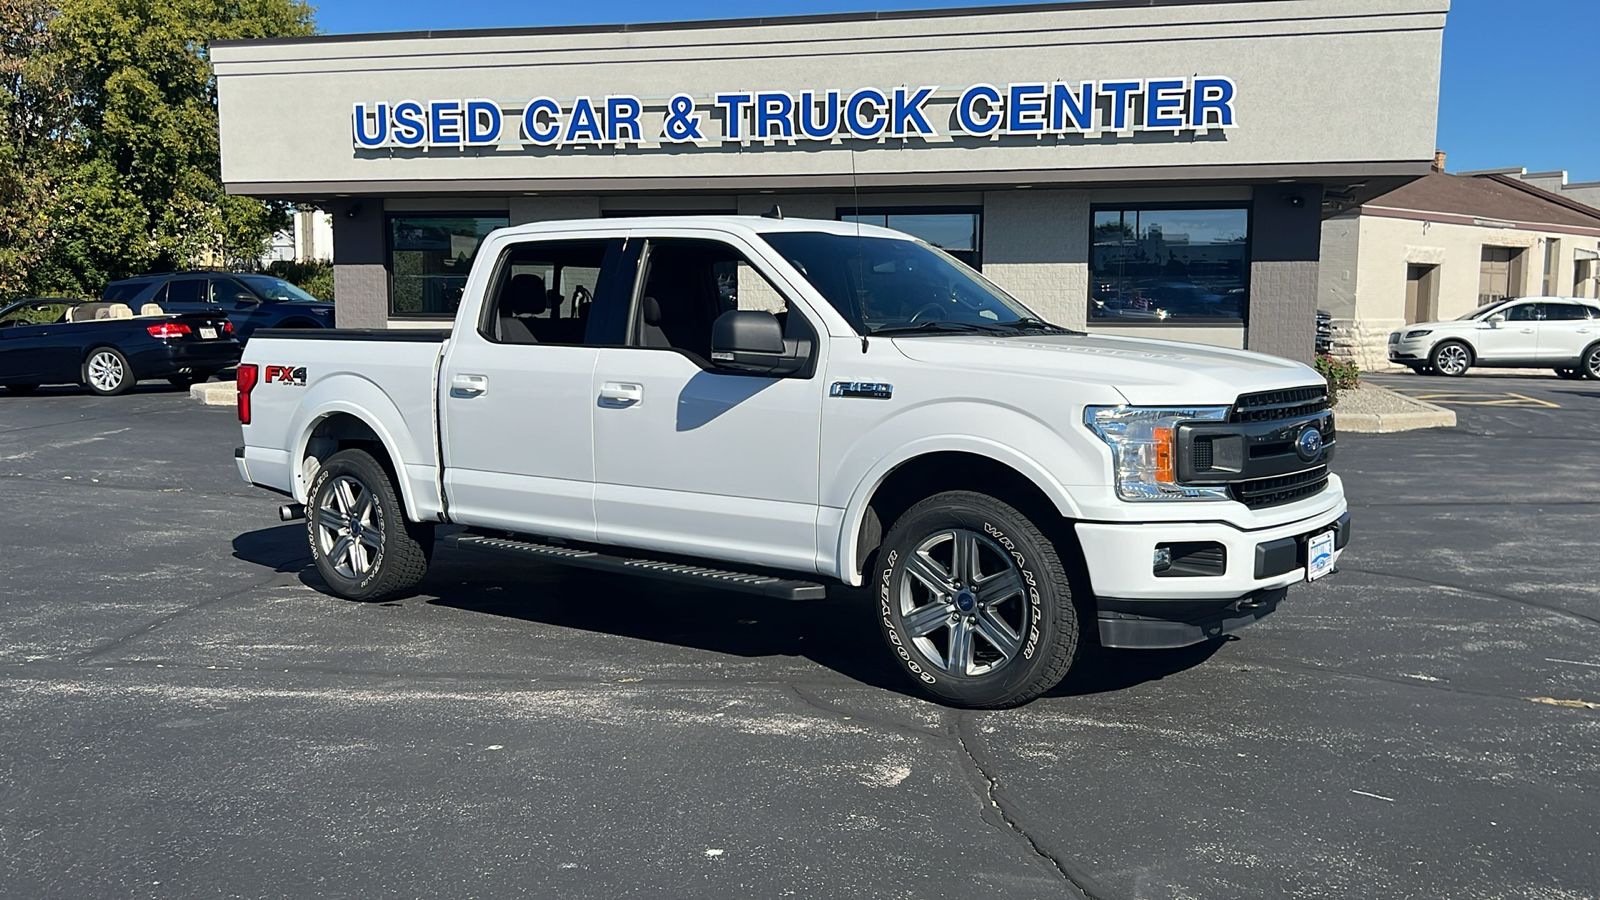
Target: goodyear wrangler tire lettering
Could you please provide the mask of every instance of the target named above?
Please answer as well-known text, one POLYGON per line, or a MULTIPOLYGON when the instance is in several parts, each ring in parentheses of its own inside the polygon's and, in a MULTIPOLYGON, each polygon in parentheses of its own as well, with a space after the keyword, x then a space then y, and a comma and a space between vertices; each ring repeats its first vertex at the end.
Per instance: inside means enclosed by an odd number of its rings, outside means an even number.
POLYGON ((911 507, 894 523, 885 539, 876 576, 880 624, 887 644, 917 686, 932 697, 953 705, 981 708, 1004 707, 1026 702, 1061 681, 1077 655, 1080 628, 1071 585, 1055 545, 1031 520, 1001 500, 973 492, 950 492, 933 496, 911 507))

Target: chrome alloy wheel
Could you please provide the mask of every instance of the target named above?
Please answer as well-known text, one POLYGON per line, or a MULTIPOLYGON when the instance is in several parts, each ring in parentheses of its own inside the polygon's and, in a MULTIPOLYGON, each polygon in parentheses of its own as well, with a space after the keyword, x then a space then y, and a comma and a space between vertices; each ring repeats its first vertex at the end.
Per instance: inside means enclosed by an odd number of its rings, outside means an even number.
POLYGON ((340 576, 358 581, 372 571, 377 562, 382 545, 383 533, 382 518, 375 509, 372 493, 362 482, 348 475, 340 475, 324 486, 317 509, 317 537, 322 555, 340 576))
POLYGON ((1600 345, 1593 348, 1585 355, 1581 372, 1591 379, 1600 380, 1600 345))
POLYGON ((898 601, 901 623, 923 657, 946 674, 971 677, 989 674, 1003 667, 1018 654, 1033 616, 1031 595, 1017 566, 995 541, 974 531, 957 528, 940 531, 926 538, 907 557, 899 578, 898 601))
POLYGON ((106 393, 114 392, 120 387, 127 374, 121 358, 113 352, 102 350, 90 357, 86 368, 89 381, 96 390, 106 393))
POLYGON ((1457 376, 1463 374, 1469 366, 1470 362, 1469 354, 1465 347, 1458 344, 1448 344, 1437 351, 1435 358, 1435 366, 1443 374, 1450 376, 1457 376))

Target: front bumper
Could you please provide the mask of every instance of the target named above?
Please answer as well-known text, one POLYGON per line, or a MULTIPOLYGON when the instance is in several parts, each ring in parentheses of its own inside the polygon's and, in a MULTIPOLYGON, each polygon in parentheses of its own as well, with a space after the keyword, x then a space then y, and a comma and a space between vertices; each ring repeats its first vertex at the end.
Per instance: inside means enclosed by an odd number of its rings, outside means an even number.
POLYGON ((1334 565, 1351 537, 1351 519, 1342 495, 1336 504, 1302 518, 1265 528, 1245 529, 1223 522, 1179 522, 1120 524, 1078 522, 1075 527, 1098 606, 1100 638, 1104 646, 1150 648, 1181 647, 1225 634, 1256 621, 1273 611, 1290 586, 1306 579, 1306 544, 1309 536, 1335 530, 1334 565), (1159 573, 1155 563, 1157 547, 1207 547, 1204 567, 1172 566, 1159 573))

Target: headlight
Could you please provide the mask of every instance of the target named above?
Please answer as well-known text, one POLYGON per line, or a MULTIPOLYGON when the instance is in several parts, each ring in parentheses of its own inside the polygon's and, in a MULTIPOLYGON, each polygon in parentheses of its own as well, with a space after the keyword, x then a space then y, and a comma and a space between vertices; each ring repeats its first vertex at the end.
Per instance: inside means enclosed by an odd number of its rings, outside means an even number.
POLYGON ((1226 487, 1185 487, 1177 483, 1177 427, 1181 422, 1193 420, 1221 420, 1226 418, 1230 407, 1149 408, 1120 406, 1116 407, 1086 407, 1084 417, 1085 424, 1110 446, 1114 461, 1117 491, 1120 498, 1132 501, 1230 499, 1226 487))
POLYGON ((1431 329, 1419 329, 1417 330, 1407 331, 1404 336, 1406 340, 1416 339, 1431 334, 1431 329))

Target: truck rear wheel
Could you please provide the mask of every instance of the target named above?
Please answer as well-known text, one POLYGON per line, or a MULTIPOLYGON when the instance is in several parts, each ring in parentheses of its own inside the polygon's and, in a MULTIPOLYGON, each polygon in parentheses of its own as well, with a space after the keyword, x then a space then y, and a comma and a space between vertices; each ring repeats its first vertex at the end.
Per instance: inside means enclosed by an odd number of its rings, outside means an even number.
POLYGON ((351 449, 333 454, 319 469, 312 486, 307 517, 308 541, 318 573, 338 596, 353 600, 370 601, 392 598, 412 590, 425 575, 432 553, 433 527, 407 522, 399 496, 386 469, 368 452, 351 449))
POLYGON ((874 578, 880 624, 891 652, 920 690, 945 703, 970 708, 1002 708, 1027 702, 1058 684, 1072 665, 1078 649, 1080 626, 1068 576, 1052 541, 1024 515, 1007 504, 983 494, 959 491, 939 494, 917 503, 896 521, 883 542, 874 578))

